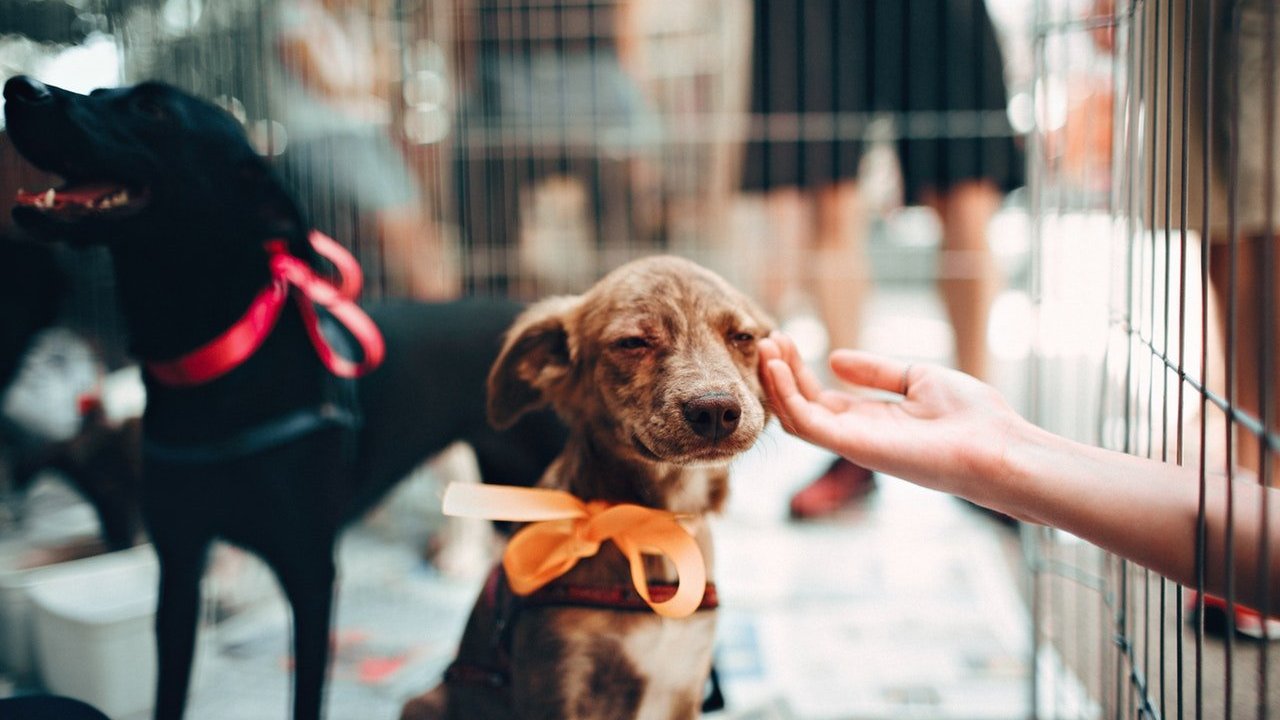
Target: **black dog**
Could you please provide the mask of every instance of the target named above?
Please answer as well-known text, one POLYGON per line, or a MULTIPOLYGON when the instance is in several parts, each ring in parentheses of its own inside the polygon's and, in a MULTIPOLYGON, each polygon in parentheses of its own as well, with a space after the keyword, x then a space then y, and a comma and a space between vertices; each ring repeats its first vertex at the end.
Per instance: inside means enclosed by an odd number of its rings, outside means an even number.
MULTIPOLYGON (((385 338, 386 356, 380 367, 357 381, 338 379, 319 358, 301 307, 287 303, 267 339, 244 362, 215 380, 191 386, 171 386, 147 370, 143 515, 162 567, 156 624, 160 669, 155 717, 176 719, 183 714, 195 637, 199 583, 211 539, 218 535, 258 553, 272 566, 292 607, 296 656, 294 718, 319 718, 328 653, 336 536, 343 524, 367 509, 419 462, 458 439, 473 445, 486 481, 531 485, 563 444, 563 429, 547 414, 500 434, 486 425, 483 386, 503 333, 519 310, 514 302, 473 300, 438 304, 390 303, 367 309, 385 338)), ((109 247, 134 354, 147 364, 188 355, 236 324, 271 279, 265 243, 282 239, 290 254, 314 266, 319 258, 308 240, 309 226, 275 174, 253 150, 235 119, 212 105, 161 83, 100 90, 84 96, 16 76, 4 85, 7 129, 17 150, 35 165, 66 178, 63 189, 21 195, 13 218, 32 234, 109 247)))

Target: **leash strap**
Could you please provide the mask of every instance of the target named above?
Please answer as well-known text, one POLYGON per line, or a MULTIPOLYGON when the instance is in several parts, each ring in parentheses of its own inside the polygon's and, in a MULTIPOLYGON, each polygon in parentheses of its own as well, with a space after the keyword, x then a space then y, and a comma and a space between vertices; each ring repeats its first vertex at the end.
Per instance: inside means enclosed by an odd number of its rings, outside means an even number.
POLYGON ((281 241, 273 241, 270 245, 272 271, 301 292, 294 296, 315 350, 324 365, 336 376, 347 379, 361 377, 380 365, 385 355, 385 345, 378 327, 353 300, 361 288, 362 276, 359 266, 351 255, 335 241, 313 230, 310 239, 316 250, 337 267, 341 280, 337 287, 316 274, 309 265, 286 251, 281 241), (350 332, 362 349, 363 358, 357 363, 337 354, 322 334, 314 305, 321 305, 350 332))
POLYGON ((336 376, 347 379, 360 377, 376 368, 385 356, 385 343, 377 326, 354 301, 362 286, 363 278, 358 262, 337 242, 314 229, 308 236, 312 246, 338 269, 339 282, 336 286, 318 275, 302 260, 288 253, 284 240, 273 240, 266 243, 272 280, 255 298, 244 316, 219 336, 188 354, 172 360, 146 363, 148 372, 161 383, 172 386, 193 386, 211 382, 241 365, 259 349, 277 323, 286 299, 292 295, 299 310, 313 347, 325 367, 336 376), (361 348, 363 357, 356 362, 339 355, 323 335, 315 305, 323 307, 349 331, 361 348))

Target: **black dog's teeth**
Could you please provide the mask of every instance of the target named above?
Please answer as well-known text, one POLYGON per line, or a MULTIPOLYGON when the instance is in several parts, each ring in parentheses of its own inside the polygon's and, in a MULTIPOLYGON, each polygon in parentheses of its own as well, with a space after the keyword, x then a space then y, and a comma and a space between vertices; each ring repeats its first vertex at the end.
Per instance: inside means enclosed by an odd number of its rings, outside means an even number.
POLYGON ((127 204, 130 199, 129 193, 127 189, 121 189, 121 190, 98 199, 95 205, 97 209, 108 209, 127 204))
POLYGON ((51 188, 42 193, 31 193, 23 189, 19 189, 18 193, 19 201, 38 209, 49 209, 53 207, 56 199, 56 191, 51 188))

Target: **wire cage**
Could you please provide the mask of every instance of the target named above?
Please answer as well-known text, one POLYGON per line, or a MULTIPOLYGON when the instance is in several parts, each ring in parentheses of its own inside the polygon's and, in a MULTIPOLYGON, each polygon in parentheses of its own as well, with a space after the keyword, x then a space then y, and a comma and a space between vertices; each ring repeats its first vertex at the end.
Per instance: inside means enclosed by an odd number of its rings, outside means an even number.
MULTIPOLYGON (((1280 707, 1274 648, 1259 637, 1276 637, 1277 626, 1239 601, 1231 578, 1247 574, 1268 586, 1267 504, 1231 500, 1247 484, 1275 485, 1277 463, 1276 286, 1275 227, 1277 8, 1270 2, 1140 0, 1114 3, 1037 2, 1034 29, 1037 130, 1032 138, 1031 201, 1037 253, 1033 290, 1040 312, 1040 344, 1032 389, 1037 423, 1080 440, 1194 469, 1201 495, 1196 537, 1170 537, 1196 553, 1195 582, 1182 586, 1058 531, 1026 527, 1023 540, 1032 570, 1036 658, 1042 665, 1060 657, 1086 685, 1091 702, 1068 708, 1052 701, 1064 688, 1052 682, 1037 682, 1038 707, 1055 707, 1052 717, 1275 717, 1280 707), (1234 523, 1261 524, 1256 548, 1208 541, 1216 503, 1230 537, 1234 523), (1226 597, 1203 594, 1205 573, 1226 575, 1226 597)), ((1143 508, 1129 508, 1135 524, 1143 522, 1143 508)))
MULTIPOLYGON (((783 3, 712 0, 634 4, 607 0, 66 0, 0 1, 0 72, 27 72, 78 90, 150 78, 165 79, 222 105, 240 119, 261 153, 272 158, 317 227, 353 246, 377 295, 506 294, 526 298, 579 290, 626 258, 670 251, 702 260, 754 294, 769 295, 787 253, 811 253, 818 272, 855 284, 870 271, 813 248, 775 248, 759 204, 745 203, 741 191, 768 188, 792 166, 813 168, 826 182, 860 175, 867 205, 891 206, 912 199, 912 170, 973 163, 1015 185, 1026 169, 1026 206, 1032 264, 1004 258, 1007 283, 1029 281, 1035 309, 1030 403, 1038 424, 1084 441, 1194 468, 1207 503, 1241 482, 1275 485, 1278 465, 1276 192, 1277 7, 1266 0, 1030 0, 1002 3, 1004 59, 983 56, 984 26, 959 23, 924 39, 895 34, 908 8, 965 19, 981 8, 969 1, 808 3, 833 13, 781 17, 783 3), (936 70, 935 97, 971 82, 958 69, 976 66, 1009 82, 996 99, 962 107, 892 97, 902 56, 936 70), (830 78, 859 76, 863 83, 802 82, 796 53, 772 68, 752 63, 753 46, 811 47, 829 41, 830 78), (761 161, 751 147, 766 141, 805 149, 761 161), (926 150, 939 139, 973 142, 967 150, 945 155, 926 150), (1002 143, 1027 128, 1025 167, 1002 143), (887 60, 858 76, 859 48, 887 60), (756 104, 762 88, 785 102, 756 104), (897 169, 880 159, 896 147, 897 169), (873 17, 849 7, 884 7, 873 17)), ((1180 586, 1058 531, 1025 527, 1021 539, 1031 578, 1033 661, 1028 714, 1065 717, 1280 717, 1280 684, 1273 649, 1247 636, 1277 631, 1233 597, 1207 598, 1197 585, 1180 586)), ((936 269, 908 242, 874 256, 877 275, 927 281, 969 278, 976 266, 964 249, 944 254, 936 269)), ((108 308, 110 270, 99 265, 79 313, 100 338, 122 335, 108 308)), ((1199 572, 1238 572, 1239 548, 1207 546, 1203 512, 1196 542, 1199 572)), ((0 194, 31 181, 6 147, 0 158, 0 194)), ((1274 547, 1250 553, 1264 577, 1274 547)), ((1249 512, 1266 519, 1266 505, 1227 512, 1229 524, 1249 512)))
POLYGON ((317 225, 351 241, 385 292, 423 296, 505 293, 529 297, 582 287, 611 267, 640 253, 681 248, 690 254, 703 247, 726 203, 732 134, 712 121, 723 116, 733 92, 724 69, 736 60, 733 3, 697 2, 638 18, 614 11, 618 3, 594 0, 557 3, 364 1, 343 3, 282 3, 245 0, 217 3, 191 2, 117 3, 109 15, 121 42, 124 77, 159 77, 224 103, 241 118, 262 151, 273 156, 317 225), (623 68, 623 62, 644 63, 643 69, 623 68))

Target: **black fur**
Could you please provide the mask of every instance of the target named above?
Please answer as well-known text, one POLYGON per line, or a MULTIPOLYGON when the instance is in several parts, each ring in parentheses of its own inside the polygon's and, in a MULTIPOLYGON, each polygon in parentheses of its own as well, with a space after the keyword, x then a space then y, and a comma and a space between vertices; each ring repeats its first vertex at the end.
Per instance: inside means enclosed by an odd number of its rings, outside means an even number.
MULTIPOLYGON (((459 439, 475 447, 486 481, 531 485, 559 451, 564 431, 548 413, 499 434, 485 423, 484 382, 503 333, 519 308, 513 302, 480 299, 437 304, 389 303, 366 308, 385 336, 387 351, 384 365, 355 384, 358 429, 331 424, 284 445, 222 461, 193 463, 149 458, 144 466, 143 516, 162 565, 157 627, 160 663, 156 718, 179 718, 184 709, 195 635, 199 583, 211 539, 222 536, 261 555, 274 569, 293 609, 296 662, 294 718, 312 720, 321 714, 334 580, 334 541, 342 525, 368 508, 420 461, 459 439)), ((25 205, 15 208, 14 219, 35 235, 109 247, 134 353, 143 360, 165 360, 185 354, 218 335, 240 317, 268 278, 264 240, 284 237, 295 254, 317 263, 305 237, 310 227, 272 169, 253 151, 236 121, 215 106, 165 85, 153 83, 80 95, 17 76, 5 84, 7 128, 16 147, 30 162, 71 182, 108 181, 127 187, 146 202, 122 211, 61 217, 25 205)), ((148 401, 142 425, 147 442, 173 446, 220 439, 335 397, 335 380, 318 361, 296 310, 289 304, 269 340, 242 366, 206 385, 173 389, 147 378, 148 401)))

